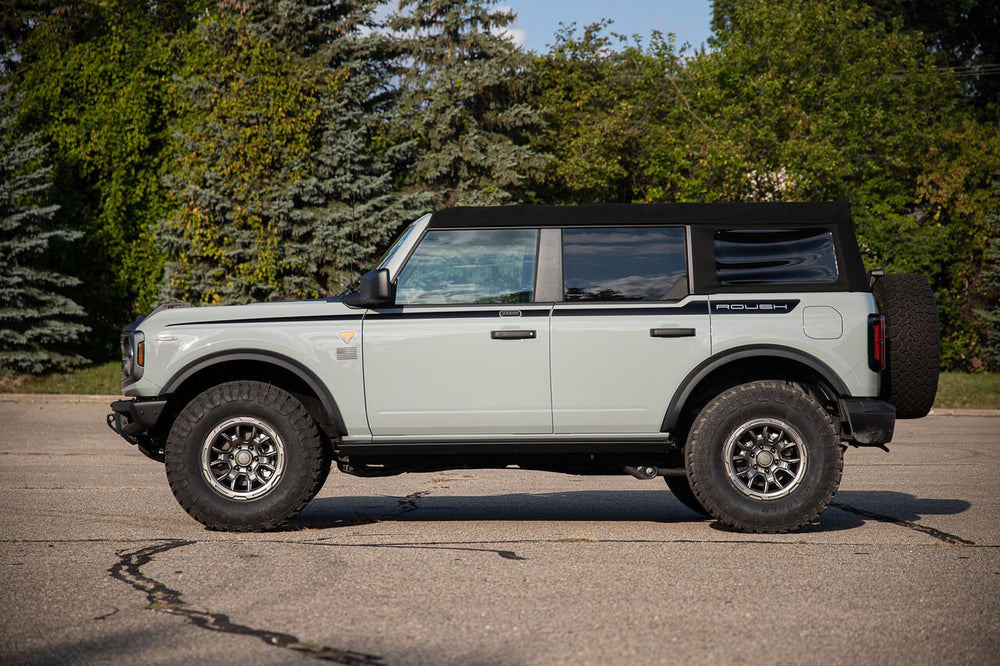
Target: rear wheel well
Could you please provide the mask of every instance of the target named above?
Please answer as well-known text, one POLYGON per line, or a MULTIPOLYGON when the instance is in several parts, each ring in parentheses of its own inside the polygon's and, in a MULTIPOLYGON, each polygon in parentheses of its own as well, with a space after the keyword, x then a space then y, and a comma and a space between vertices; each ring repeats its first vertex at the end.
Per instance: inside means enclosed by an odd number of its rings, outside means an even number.
POLYGON ((770 356, 755 356, 734 360, 713 370, 699 381, 689 394, 680 412, 673 430, 677 441, 683 444, 696 417, 711 400, 725 391, 740 385, 756 381, 771 380, 784 381, 796 383, 822 405, 833 417, 836 423, 841 422, 836 392, 819 372, 805 364, 789 358, 770 356))

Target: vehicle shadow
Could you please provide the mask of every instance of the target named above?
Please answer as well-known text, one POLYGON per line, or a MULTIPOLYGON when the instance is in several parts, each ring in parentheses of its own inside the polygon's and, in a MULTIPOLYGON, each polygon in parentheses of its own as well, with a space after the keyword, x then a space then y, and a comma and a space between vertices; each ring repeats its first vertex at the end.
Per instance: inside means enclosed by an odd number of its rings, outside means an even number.
MULTIPOLYGON (((285 527, 290 530, 311 529, 332 529, 388 521, 420 522, 535 521, 570 521, 686 523, 704 521, 720 531, 726 527, 685 507, 668 490, 586 491, 451 496, 417 493, 404 497, 382 496, 352 496, 319 498, 310 503, 303 512, 285 527)), ((926 516, 959 514, 969 509, 971 504, 965 500, 920 498, 909 494, 889 491, 842 491, 836 495, 831 506, 814 521, 799 531, 807 533, 853 530, 871 521, 894 523, 913 523, 926 516)))

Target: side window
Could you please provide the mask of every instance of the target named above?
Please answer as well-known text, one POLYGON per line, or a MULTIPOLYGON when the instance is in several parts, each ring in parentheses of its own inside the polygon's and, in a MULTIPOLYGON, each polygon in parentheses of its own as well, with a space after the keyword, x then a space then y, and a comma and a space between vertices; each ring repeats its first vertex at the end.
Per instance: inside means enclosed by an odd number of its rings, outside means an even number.
POLYGON ((804 229, 745 229, 741 230, 721 230, 716 232, 714 241, 716 273, 718 282, 723 285, 758 284, 829 284, 837 281, 839 274, 832 233, 828 230, 804 229))
POLYGON ((396 304, 445 304, 520 303, 533 301, 538 237, 538 229, 468 230, 439 229, 428 231, 400 272, 397 282, 396 304))
POLYGON ((635 227, 631 228, 583 228, 563 230, 564 301, 653 301, 676 300, 688 294, 684 227, 635 227))

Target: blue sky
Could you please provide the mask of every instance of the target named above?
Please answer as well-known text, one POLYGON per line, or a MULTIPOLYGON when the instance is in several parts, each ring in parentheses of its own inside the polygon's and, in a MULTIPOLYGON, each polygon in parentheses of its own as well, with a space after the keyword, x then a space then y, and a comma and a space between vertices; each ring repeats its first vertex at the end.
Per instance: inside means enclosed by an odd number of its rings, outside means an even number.
POLYGON ((698 49, 710 36, 711 0, 500 0, 497 6, 511 7, 519 19, 511 28, 516 40, 526 48, 540 53, 547 51, 561 22, 568 23, 575 22, 580 30, 586 25, 604 18, 613 19, 612 31, 628 35, 635 33, 647 37, 652 30, 676 33, 678 47, 685 42, 698 49))

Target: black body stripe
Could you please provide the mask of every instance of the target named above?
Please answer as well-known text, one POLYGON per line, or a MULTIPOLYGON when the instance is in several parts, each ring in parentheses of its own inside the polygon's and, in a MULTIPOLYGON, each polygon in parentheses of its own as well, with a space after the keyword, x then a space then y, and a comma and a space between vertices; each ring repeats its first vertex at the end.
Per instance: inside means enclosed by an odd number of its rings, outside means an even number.
POLYGON ((494 317, 512 322, 525 318, 549 317, 549 308, 541 309, 523 310, 516 307, 507 307, 502 309, 487 309, 432 312, 426 312, 416 309, 401 311, 389 311, 381 312, 376 310, 368 313, 365 319, 391 320, 402 319, 413 320, 417 319, 422 320, 484 318, 494 317), (501 317, 500 312, 506 312, 520 311, 520 316, 507 316, 501 317))
POLYGON ((172 323, 166 325, 166 327, 246 324, 289 323, 321 322, 328 321, 361 321, 361 311, 356 315, 310 315, 279 317, 265 317, 219 320, 204 320, 172 323))
POLYGON ((672 307, 657 306, 649 307, 613 307, 579 306, 575 304, 569 307, 557 306, 553 311, 553 316, 644 316, 701 315, 709 313, 708 303, 704 301, 693 301, 682 306, 672 307))

